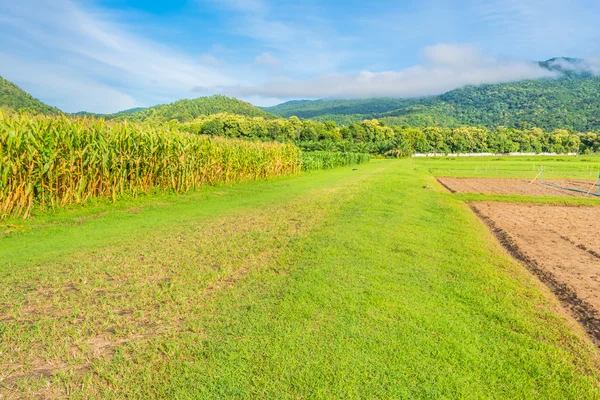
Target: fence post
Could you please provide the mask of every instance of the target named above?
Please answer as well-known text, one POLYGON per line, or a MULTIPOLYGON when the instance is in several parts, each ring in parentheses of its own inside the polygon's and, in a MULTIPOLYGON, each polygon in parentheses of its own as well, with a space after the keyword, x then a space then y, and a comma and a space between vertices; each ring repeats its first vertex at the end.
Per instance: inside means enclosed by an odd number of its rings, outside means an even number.
POLYGON ((544 181, 544 170, 545 168, 542 164, 541 169, 541 174, 540 181, 543 185, 544 181))

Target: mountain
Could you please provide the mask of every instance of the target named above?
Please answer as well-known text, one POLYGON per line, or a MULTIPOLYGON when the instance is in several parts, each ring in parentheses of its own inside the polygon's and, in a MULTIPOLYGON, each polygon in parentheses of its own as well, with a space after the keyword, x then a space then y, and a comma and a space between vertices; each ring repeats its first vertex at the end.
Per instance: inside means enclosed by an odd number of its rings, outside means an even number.
POLYGON ((538 127, 546 130, 567 129, 578 131, 600 130, 600 78, 592 76, 586 77, 564 76, 556 79, 531 80, 512 83, 489 85, 471 86, 451 91, 419 105, 422 107, 412 106, 379 115, 387 124, 413 124, 416 118, 429 118, 437 124, 446 126, 459 125, 482 125, 492 128, 499 126, 518 128, 538 127))
POLYGON ((24 91, 19 87, 13 83, 1 77, 0 78, 0 109, 3 109, 15 111, 29 111, 34 113, 51 114, 57 114, 61 112, 57 108, 47 105, 24 91))
POLYGON ((499 126, 518 128, 538 127, 546 130, 567 129, 578 131, 600 130, 600 77, 593 74, 594 70, 581 59, 559 57, 539 63, 542 67, 557 73, 558 77, 550 79, 529 80, 509 83, 469 86, 453 90, 438 96, 416 99, 323 100, 288 102, 265 110, 280 116, 296 115, 301 118, 308 118, 321 121, 331 120, 344 125, 366 119, 377 118, 390 125, 424 126, 435 125, 451 127, 461 125, 482 125, 492 128, 499 126))
POLYGON ((121 111, 117 113, 111 114, 102 114, 83 111, 72 113, 69 115, 81 117, 86 117, 105 118, 110 119, 111 117, 115 117, 118 115, 132 114, 143 110, 147 108, 141 107, 136 107, 138 108, 134 108, 121 111))
POLYGON ((327 115, 351 115, 355 114, 368 115, 373 115, 390 111, 406 107, 417 102, 417 100, 409 99, 377 98, 369 99, 347 100, 329 100, 325 99, 312 101, 307 100, 291 101, 272 107, 262 107, 263 110, 276 115, 284 117, 289 117, 293 115, 299 118, 312 118, 327 115))
POLYGON ((200 116, 222 113, 229 113, 254 117, 275 118, 274 116, 246 102, 240 100, 219 95, 215 96, 181 100, 170 104, 156 106, 140 109, 133 109, 124 111, 114 114, 104 116, 105 118, 120 121, 124 120, 137 122, 148 121, 166 122, 172 120, 176 120, 180 122, 185 122, 190 121, 200 116))

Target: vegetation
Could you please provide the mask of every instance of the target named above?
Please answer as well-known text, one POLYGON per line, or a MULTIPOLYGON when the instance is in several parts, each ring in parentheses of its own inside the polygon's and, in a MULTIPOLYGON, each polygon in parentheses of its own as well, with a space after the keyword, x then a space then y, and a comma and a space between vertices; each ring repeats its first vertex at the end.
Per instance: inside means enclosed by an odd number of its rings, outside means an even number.
POLYGON ((149 108, 128 110, 115 114, 104 116, 105 118, 118 121, 145 122, 166 122, 174 120, 180 122, 187 122, 199 117, 224 112, 252 117, 273 118, 270 114, 248 103, 232 98, 217 95, 210 97, 204 97, 191 100, 187 99, 178 101, 171 104, 154 106, 149 108))
POLYGON ((33 113, 48 114, 58 114, 59 110, 53 107, 47 105, 25 92, 15 84, 0 77, 0 110, 13 111, 25 111, 33 113))
POLYGON ((415 153, 450 153, 489 152, 496 153, 519 152, 530 152, 534 153, 547 152, 566 153, 570 152, 591 153, 600 151, 600 134, 592 132, 586 133, 572 133, 566 130, 557 130, 546 132, 536 128, 528 129, 512 129, 500 127, 492 130, 482 127, 473 127, 463 126, 456 128, 428 127, 423 128, 388 126, 377 120, 367 120, 341 127, 331 121, 324 123, 292 117, 288 119, 268 119, 227 114, 216 114, 196 119, 189 123, 180 125, 180 129, 191 133, 238 138, 262 140, 273 140, 295 143, 306 151, 335 151, 365 153, 393 156, 403 156, 415 153))
POLYGON ((600 105, 597 101, 600 91, 600 77, 565 78, 560 79, 544 79, 492 85, 471 86, 451 91, 440 96, 436 99, 423 101, 422 107, 413 106, 382 115, 388 124, 402 124, 409 123, 414 126, 418 116, 429 117, 439 125, 444 126, 469 125, 482 125, 492 128, 499 126, 518 128, 528 128, 537 127, 545 130, 564 129, 575 131, 600 130, 600 105))
POLYGON ((370 158, 368 154, 361 153, 339 152, 316 151, 312 152, 302 152, 302 170, 307 171, 322 170, 336 168, 351 165, 360 164, 368 162, 370 158))
POLYGON ((301 167, 301 152, 295 145, 229 140, 189 135, 167 127, 151 125, 110 124, 102 120, 77 119, 0 114, 0 216, 15 215, 28 215, 34 207, 44 208, 84 202, 91 197, 115 197, 128 193, 136 194, 156 189, 169 189, 179 193, 195 189, 204 185, 264 178, 298 172, 301 167))
POLYGON ((311 101, 305 100, 295 101, 291 101, 272 107, 263 107, 262 109, 268 112, 279 116, 286 117, 296 116, 299 118, 308 119, 318 117, 325 115, 329 117, 334 116, 341 116, 358 114, 362 116, 361 120, 372 118, 376 115, 398 109, 403 108, 416 102, 416 100, 406 99, 374 98, 372 99, 340 100, 319 100, 311 101))
POLYGON ((544 289, 497 245, 484 226, 451 194, 421 188, 423 184, 437 185, 425 167, 415 170, 413 160, 378 160, 353 171, 349 168, 202 190, 180 196, 158 194, 124 202, 55 213, 22 222, 25 231, 2 236, 0 248, 0 365, 4 366, 0 394, 7 397, 136 398, 538 398, 569 399, 599 397, 598 350, 544 289))

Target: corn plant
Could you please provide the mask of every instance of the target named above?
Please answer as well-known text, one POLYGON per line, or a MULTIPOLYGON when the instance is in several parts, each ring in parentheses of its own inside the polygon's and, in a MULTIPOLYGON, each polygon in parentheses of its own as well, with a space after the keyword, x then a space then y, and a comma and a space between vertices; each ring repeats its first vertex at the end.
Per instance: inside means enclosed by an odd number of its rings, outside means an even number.
POLYGON ((83 202, 92 197, 108 197, 114 200, 124 194, 137 194, 158 188, 179 193, 196 189, 204 185, 246 181, 299 172, 301 168, 301 152, 295 145, 212 138, 179 132, 175 127, 106 122, 102 120, 5 114, 0 111, 0 217, 17 216, 28 217, 34 208, 42 210, 83 202))

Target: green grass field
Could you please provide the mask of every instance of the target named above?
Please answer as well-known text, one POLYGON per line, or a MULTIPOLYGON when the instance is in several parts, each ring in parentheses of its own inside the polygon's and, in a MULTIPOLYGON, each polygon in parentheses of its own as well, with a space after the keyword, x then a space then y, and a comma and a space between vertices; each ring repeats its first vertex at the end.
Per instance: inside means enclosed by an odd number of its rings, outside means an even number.
POLYGON ((442 176, 512 178, 534 178, 540 172, 541 166, 545 167, 545 177, 550 178, 564 178, 597 179, 600 173, 600 155, 583 155, 578 157, 568 156, 531 156, 476 157, 412 158, 413 163, 425 169, 436 176, 442 176))
MULTIPOLYGON (((466 160, 375 160, 368 164, 267 181, 209 188, 180 196, 152 195, 111 205, 99 201, 85 208, 74 208, 25 220, 6 221, 0 247, 0 397, 147 398, 416 398, 563 399, 600 398, 599 352, 580 327, 565 314, 557 300, 525 268, 509 257, 464 202, 467 198, 444 192, 432 176, 475 166, 466 160), (435 190, 422 189, 426 183, 435 190)), ((501 161, 506 170, 520 171, 527 161, 501 161)), ((563 162, 576 168, 587 166, 582 159, 563 162)))

